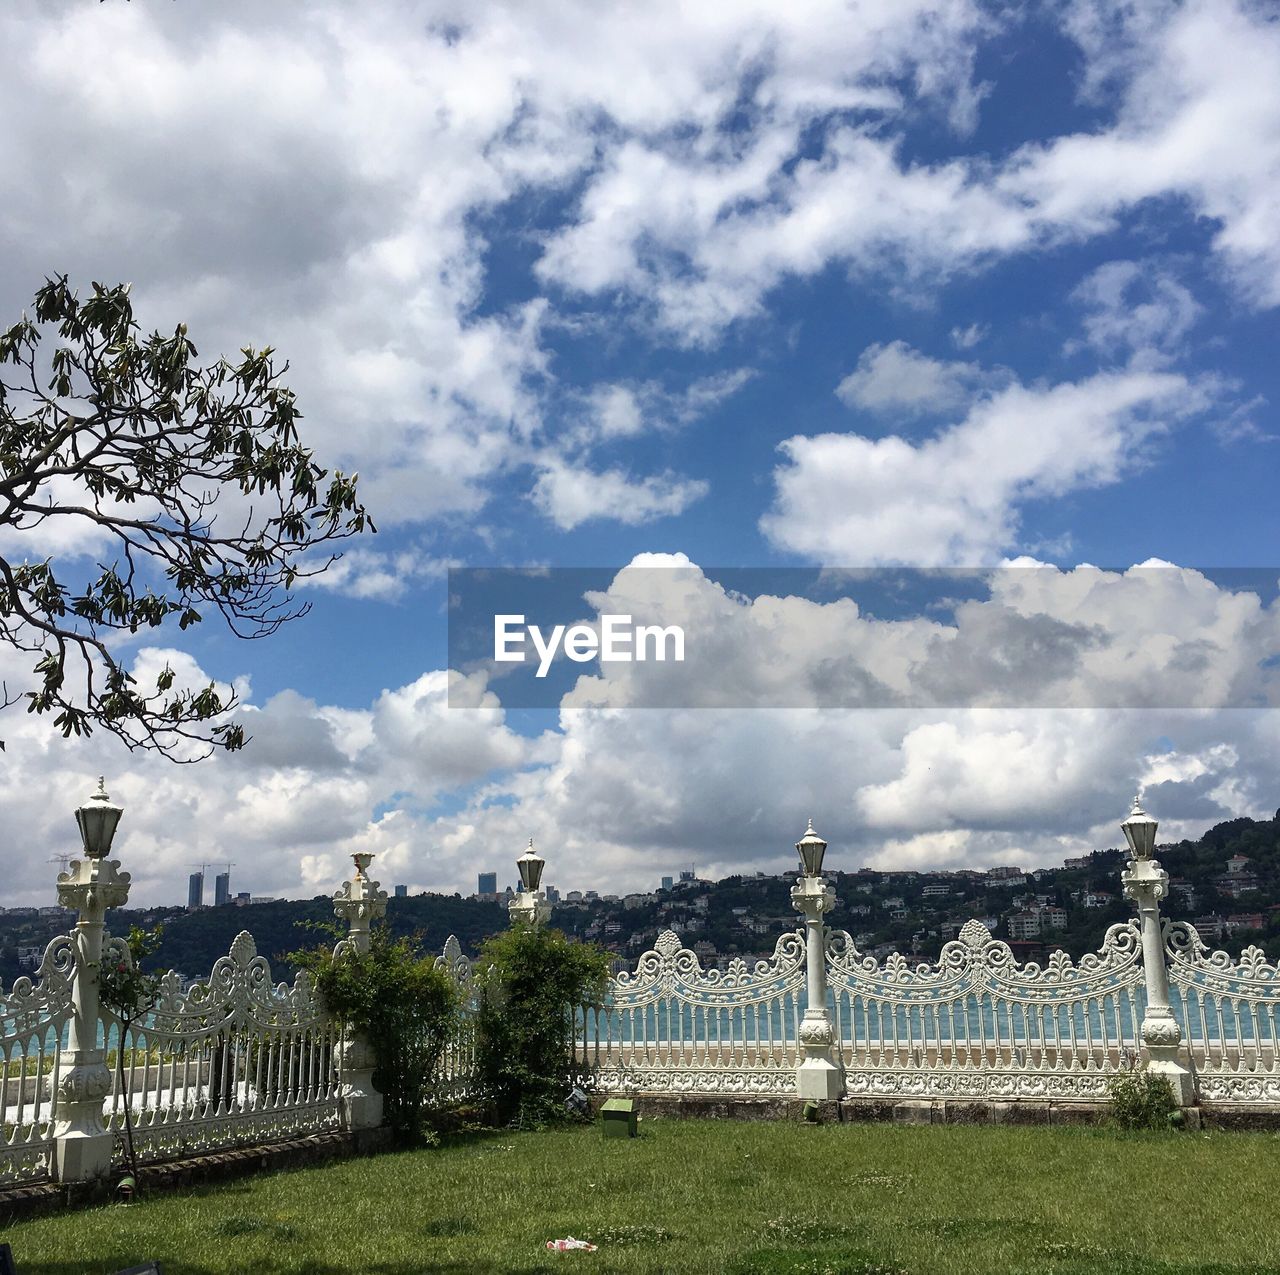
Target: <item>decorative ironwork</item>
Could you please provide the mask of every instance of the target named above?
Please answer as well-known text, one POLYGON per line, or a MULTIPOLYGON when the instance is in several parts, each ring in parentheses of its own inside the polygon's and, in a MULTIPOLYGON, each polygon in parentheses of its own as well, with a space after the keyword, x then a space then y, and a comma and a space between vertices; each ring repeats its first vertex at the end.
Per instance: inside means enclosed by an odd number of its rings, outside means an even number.
POLYGON ((0 986, 0 1184, 18 1184, 42 1179, 49 1173, 54 1125, 62 1096, 51 1081, 59 1072, 65 1041, 65 1030, 73 1011, 73 982, 77 968, 77 948, 72 935, 58 935, 48 944, 33 975, 18 977, 7 992, 0 986))
POLYGON ((797 1031, 803 1009, 805 973, 805 944, 803 931, 788 932, 778 940, 772 957, 750 964, 737 957, 724 969, 703 969, 696 953, 685 948, 674 931, 665 930, 631 970, 615 975, 605 1007, 580 1011, 576 1056, 582 1074, 607 1091, 626 1092, 782 1095, 796 1092, 797 1031))
POLYGON ((936 963, 911 964, 898 952, 881 960, 861 954, 846 931, 833 931, 827 941, 828 972, 837 1036, 846 1071, 846 1093, 969 1098, 1105 1098, 1107 1077, 1127 1065, 1137 1049, 1143 1005, 1143 972, 1139 931, 1134 923, 1115 924, 1107 931, 1102 948, 1074 962, 1066 952, 1054 951, 1045 962, 1020 964, 1007 944, 993 938, 981 921, 968 920, 957 939, 945 944, 936 963))
MULTIPOLYGON (((154 1006, 126 1035, 126 1089, 130 1096, 138 1155, 145 1159, 186 1155, 223 1146, 288 1137, 340 1127, 343 1055, 339 1034, 316 997, 308 974, 300 971, 293 984, 273 983, 269 963, 258 954, 252 935, 242 930, 231 944, 229 954, 216 960, 208 979, 186 988, 173 970, 163 976, 154 1006)), ((123 1094, 113 1094, 107 1125, 118 1133, 123 1127, 123 1094)))
POLYGON ((1193 924, 1177 922, 1165 925, 1165 957, 1168 964, 1171 999, 1184 1029, 1183 1038, 1192 1062, 1200 1098, 1208 1102, 1241 1103, 1280 1103, 1280 970, 1258 946, 1246 947, 1237 960, 1224 951, 1208 948, 1193 924))

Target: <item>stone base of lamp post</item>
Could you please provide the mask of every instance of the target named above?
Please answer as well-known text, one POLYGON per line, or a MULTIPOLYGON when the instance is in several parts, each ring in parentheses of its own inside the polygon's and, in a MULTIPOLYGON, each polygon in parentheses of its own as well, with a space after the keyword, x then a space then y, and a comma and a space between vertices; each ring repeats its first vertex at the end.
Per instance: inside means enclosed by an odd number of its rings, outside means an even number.
POLYGON ((843 1095, 844 1079, 842 1069, 832 1060, 833 1032, 827 1016, 820 1012, 812 1014, 807 1010, 799 1029, 799 1040, 804 1056, 797 1069, 797 1096, 804 1101, 826 1101, 838 1099, 843 1095))
POLYGON ((1177 1105, 1181 1107, 1193 1105, 1195 1101, 1193 1077, 1181 1058, 1181 1030, 1171 1010, 1149 1010, 1141 1025, 1141 1035, 1148 1055, 1147 1070, 1152 1074, 1164 1076, 1170 1082, 1177 1105))
POLYGON ((340 1092, 345 1127, 350 1130, 376 1128, 383 1123, 384 1096, 374 1085, 372 1077, 376 1061, 372 1048, 362 1037, 347 1038, 340 1047, 342 1084, 340 1092))
POLYGON ((57 1118, 55 1122, 52 1168, 53 1179, 63 1182, 81 1182, 105 1176, 110 1172, 113 1156, 114 1135, 104 1127, 103 1102, 112 1089, 112 1078, 101 1050, 86 1060, 63 1064, 56 1076, 49 1077, 47 1082, 57 1087, 57 1118))

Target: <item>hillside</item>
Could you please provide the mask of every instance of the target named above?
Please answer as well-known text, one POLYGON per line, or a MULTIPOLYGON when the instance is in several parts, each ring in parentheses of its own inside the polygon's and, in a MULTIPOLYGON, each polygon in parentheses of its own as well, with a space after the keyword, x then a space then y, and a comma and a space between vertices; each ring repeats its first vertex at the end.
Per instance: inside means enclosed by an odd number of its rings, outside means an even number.
MULTIPOLYGON (((1072 861, 1072 865, 1021 873, 1019 869, 946 873, 858 871, 828 873, 841 900, 832 922, 853 934, 862 950, 877 953, 895 949, 932 959, 966 919, 978 917, 1027 959, 1059 946, 1076 957, 1099 946, 1108 926, 1128 918, 1133 909, 1121 894, 1122 851, 1109 848, 1072 861)), ((795 876, 733 876, 719 882, 686 882, 671 890, 555 905, 552 923, 572 935, 600 942, 628 961, 650 946, 662 928, 672 928, 710 965, 736 955, 767 956, 778 936, 798 923, 788 897, 795 876)), ((1173 880, 1164 915, 1197 923, 1205 939, 1235 953, 1251 942, 1280 958, 1280 814, 1274 820, 1233 819, 1213 827, 1198 840, 1161 845, 1156 854, 1173 880)), ((166 925, 157 963, 193 977, 203 975, 241 929, 249 929, 279 978, 289 977, 288 952, 333 939, 317 927, 333 920, 330 899, 318 898, 186 911, 177 908, 112 913, 110 927, 119 934, 133 923, 166 925)), ((428 893, 388 901, 388 923, 396 934, 420 935, 427 950, 438 952, 449 934, 456 934, 465 951, 473 954, 486 936, 506 927, 506 908, 499 903, 428 893)), ((66 916, 31 916, 0 915, 0 977, 6 986, 20 973, 18 950, 41 945, 70 922, 66 916)))

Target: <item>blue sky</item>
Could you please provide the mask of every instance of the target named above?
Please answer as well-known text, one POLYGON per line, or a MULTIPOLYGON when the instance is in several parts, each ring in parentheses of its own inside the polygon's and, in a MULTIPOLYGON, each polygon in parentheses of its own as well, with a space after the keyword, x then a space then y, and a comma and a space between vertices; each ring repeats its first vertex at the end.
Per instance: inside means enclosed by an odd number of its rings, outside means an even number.
MULTIPOLYGON (((1007 8, 956 1, 594 6, 548 3, 390 4, 360 15, 344 6, 13 5, 0 18, 6 116, 24 121, 0 140, 13 192, 0 214, 0 303, 15 318, 47 272, 130 282, 145 323, 187 322, 203 354, 270 341, 291 363, 310 441, 323 461, 358 470, 380 529, 307 593, 312 615, 267 642, 244 645, 211 624, 138 647, 140 665, 180 652, 185 676, 239 681, 256 739, 244 755, 188 769, 49 739, 40 724, 7 718, 5 814, 48 854, 61 847, 86 778, 104 769, 129 803, 139 898, 177 897, 193 844, 233 848, 256 893, 332 889, 348 852, 375 850, 385 878, 452 890, 513 859, 530 834, 547 843, 550 880, 596 888, 644 884, 696 855, 712 871, 782 866, 811 812, 844 861, 935 867, 1049 861, 1113 840, 1132 788, 1147 785, 1171 834, 1277 807, 1275 711, 1217 710, 1247 693, 1277 637, 1273 596, 1252 616, 1194 568, 1273 566, 1279 530, 1276 311, 1280 293, 1280 27, 1268 5, 1071 0, 1007 8), (1196 712, 748 712, 650 710, 630 683, 562 712, 503 709, 501 682, 468 681, 476 709, 448 709, 444 571, 451 565, 612 566, 656 553, 707 566, 990 566, 1031 560, 1063 569, 1061 595, 1004 602, 1028 616, 1099 625, 1109 661, 1079 684, 1147 685, 1180 675, 1189 642, 1209 641, 1196 712), (1107 602, 1070 597, 1077 564, 1126 569, 1153 559, 1182 569, 1167 589, 1121 575, 1107 602), (1135 614, 1161 641, 1132 644, 1135 614)), ((805 669, 826 619, 786 606, 769 623, 775 663, 805 669)), ((102 547, 74 528, 0 535, 5 556, 50 552, 86 570, 102 547)), ((728 649, 750 650, 761 618, 706 595, 728 649)), ((32 899, 48 890, 41 853, 16 878, 32 899)), ((883 659, 921 639, 918 627, 885 643, 883 659)))

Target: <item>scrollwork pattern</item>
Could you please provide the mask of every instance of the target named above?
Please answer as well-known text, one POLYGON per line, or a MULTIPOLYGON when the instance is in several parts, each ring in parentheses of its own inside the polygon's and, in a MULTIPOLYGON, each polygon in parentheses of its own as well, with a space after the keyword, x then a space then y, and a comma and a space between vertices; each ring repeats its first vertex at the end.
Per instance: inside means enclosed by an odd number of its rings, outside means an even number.
POLYGON ((803 931, 787 932, 778 939, 772 957, 749 964, 740 958, 734 958, 725 970, 703 970, 697 954, 683 946, 677 934, 664 929, 652 948, 640 957, 633 971, 621 971, 612 979, 611 1002, 617 1008, 636 1008, 671 996, 690 1006, 719 1009, 760 1004, 803 985, 805 964, 805 941, 803 931))

